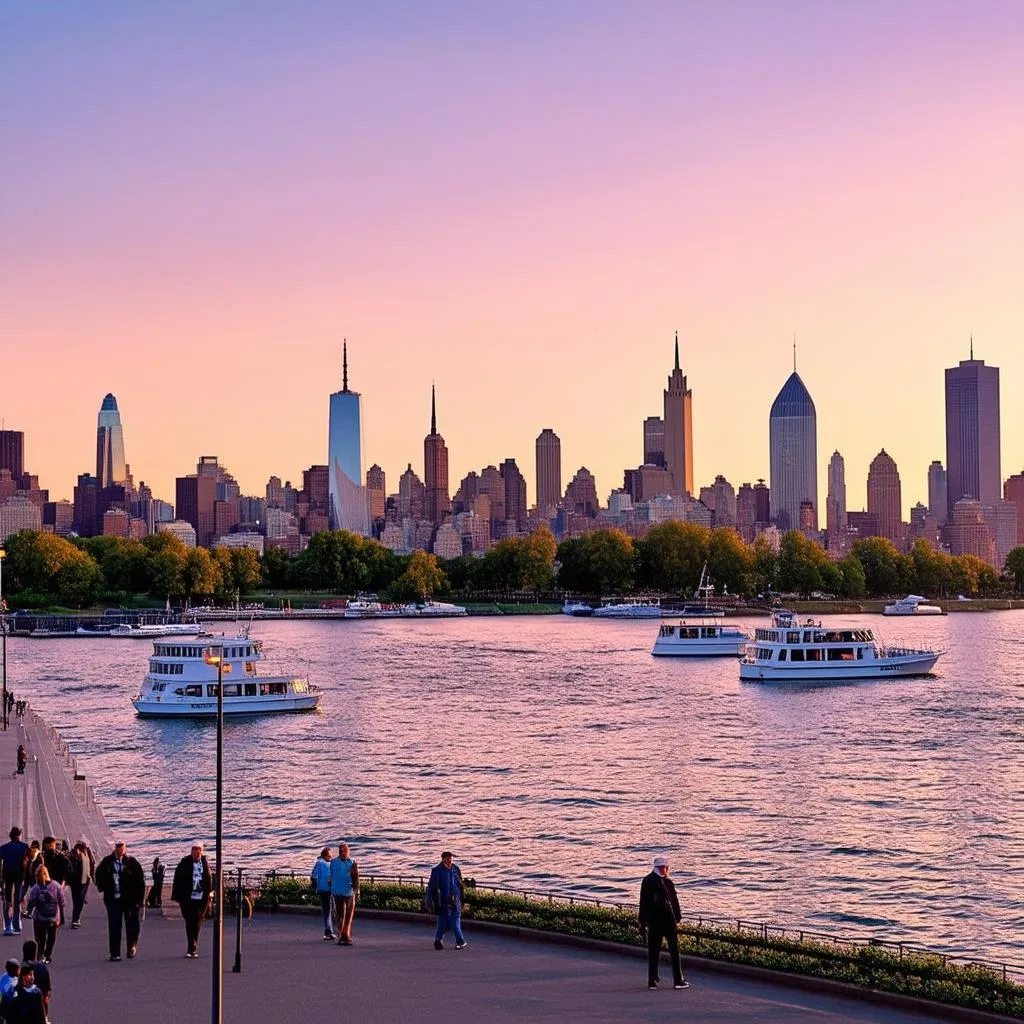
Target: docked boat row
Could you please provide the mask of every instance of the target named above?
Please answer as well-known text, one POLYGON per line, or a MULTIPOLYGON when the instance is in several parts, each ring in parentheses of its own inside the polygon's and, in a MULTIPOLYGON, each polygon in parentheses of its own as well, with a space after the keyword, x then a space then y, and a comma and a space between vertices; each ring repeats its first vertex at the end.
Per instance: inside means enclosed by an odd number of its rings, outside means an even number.
POLYGON ((417 618, 459 617, 467 615, 467 608, 450 603, 430 600, 420 603, 392 603, 382 602, 371 595, 350 600, 345 607, 341 609, 341 617, 346 619, 387 618, 417 618))

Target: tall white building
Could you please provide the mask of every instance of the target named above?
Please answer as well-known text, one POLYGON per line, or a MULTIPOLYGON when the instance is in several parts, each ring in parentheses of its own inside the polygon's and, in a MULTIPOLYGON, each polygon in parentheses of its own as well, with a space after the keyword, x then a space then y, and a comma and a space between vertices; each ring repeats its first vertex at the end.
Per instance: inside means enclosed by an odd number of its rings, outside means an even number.
POLYGON ((126 483, 127 471, 122 427, 115 396, 108 393, 104 398, 98 415, 96 473, 100 488, 126 483))
POLYGON ((341 390, 330 395, 328 453, 330 508, 329 520, 332 529, 342 529, 366 536, 370 535, 370 522, 368 496, 364 484, 362 437, 361 396, 348 388, 347 344, 343 344, 343 385, 341 390))
POLYGON ((810 502, 817 518, 816 413, 814 403, 795 368, 773 403, 769 416, 771 516, 780 531, 797 530, 801 524, 800 509, 802 502, 810 502))

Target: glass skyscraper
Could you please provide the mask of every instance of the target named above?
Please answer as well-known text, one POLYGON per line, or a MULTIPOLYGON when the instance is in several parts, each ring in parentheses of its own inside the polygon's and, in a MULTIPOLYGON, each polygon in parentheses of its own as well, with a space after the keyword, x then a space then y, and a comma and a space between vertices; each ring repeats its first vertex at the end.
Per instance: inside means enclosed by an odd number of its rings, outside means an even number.
POLYGON ((771 515, 780 531, 800 529, 800 507, 803 502, 811 502, 816 518, 818 497, 816 463, 816 411, 812 400, 795 368, 772 405, 769 420, 770 444, 770 487, 771 515))
POLYGON ((369 512, 367 491, 362 483, 363 478, 361 395, 348 389, 347 345, 343 345, 343 388, 330 396, 328 454, 330 506, 330 524, 333 529, 342 529, 366 536, 370 534, 369 512))
POLYGON ((945 370, 946 471, 948 516, 951 521, 955 504, 964 497, 979 500, 983 506, 995 506, 1001 499, 1000 401, 999 369, 973 358, 973 341, 971 358, 945 370))
POLYGON ((103 400, 98 417, 96 475, 101 489, 116 484, 125 484, 127 475, 122 427, 115 397, 108 393, 103 400))

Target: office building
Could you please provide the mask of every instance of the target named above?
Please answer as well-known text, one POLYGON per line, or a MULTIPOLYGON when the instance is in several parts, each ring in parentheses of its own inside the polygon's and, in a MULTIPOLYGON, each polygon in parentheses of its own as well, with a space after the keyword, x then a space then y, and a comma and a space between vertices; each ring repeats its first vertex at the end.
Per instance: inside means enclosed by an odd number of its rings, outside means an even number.
POLYGON ((435 390, 432 385, 431 402, 431 423, 430 432, 424 439, 424 456, 425 518, 435 527, 439 526, 451 509, 449 482, 448 451, 443 437, 437 432, 436 419, 436 401, 435 390))
POLYGON ((96 476, 100 483, 100 487, 106 487, 116 484, 124 485, 128 478, 121 421, 115 397, 108 393, 103 399, 98 417, 97 435, 96 476))
POLYGON ((947 507, 950 516, 959 501, 964 498, 976 499, 983 505, 993 505, 1001 500, 1000 405, 999 370, 973 358, 973 340, 970 359, 945 370, 945 404, 947 507))
POLYGON ((564 498, 564 508, 575 515, 593 518, 598 515, 599 505, 595 478, 586 467, 581 467, 576 473, 567 487, 564 498))
POLYGON ((847 531, 846 519, 847 513, 846 500, 845 467, 844 459, 839 452, 835 451, 829 462, 828 473, 828 487, 826 501, 826 530, 829 536, 839 536, 847 531))
POLYGON ((675 335, 675 366, 668 378, 668 386, 664 393, 664 462, 672 477, 673 494, 677 496, 692 495, 694 490, 692 406, 692 392, 687 386, 687 379, 680 369, 678 333, 675 335))
POLYGON ((0 470, 9 470, 13 480, 18 481, 24 473, 24 433, 20 431, 8 430, 0 430, 0 470))
POLYGON ((551 428, 545 428, 536 439, 536 483, 537 495, 536 506, 542 514, 550 516, 558 506, 562 496, 560 439, 551 428))
POLYGON ((643 464, 665 467, 665 423, 663 418, 658 416, 646 417, 643 426, 643 464))
POLYGON ((893 459, 882 449, 870 464, 867 482, 867 512, 877 517, 879 535, 899 544, 903 539, 901 493, 901 483, 897 467, 893 459))
POLYGON ((504 500, 505 522, 509 524, 506 535, 510 536, 525 528, 527 520, 527 490, 525 480, 513 457, 503 461, 500 467, 501 476, 504 486, 504 500))
POLYGON ((929 514, 941 524, 945 523, 948 517, 948 507, 947 474, 940 461, 934 460, 930 465, 928 471, 928 506, 929 514))
POLYGON ((383 520, 385 516, 386 490, 386 481, 385 472, 377 463, 367 469, 366 480, 366 488, 368 497, 370 518, 373 523, 383 520))
POLYGON ((1021 473, 1010 477, 1005 481, 1003 490, 1004 500, 1015 504, 1017 511, 1017 537, 1016 542, 1017 546, 1024 545, 1024 469, 1021 473))
POLYGON ((329 521, 331 529, 342 529, 366 536, 370 534, 368 501, 363 482, 363 471, 361 395, 348 389, 347 343, 343 343, 342 389, 330 396, 329 405, 328 452, 330 508, 329 521))
POLYGON ((771 516, 781 532, 799 528, 801 503, 809 502, 817 513, 816 412, 810 395, 795 368, 773 403, 769 418, 771 516))

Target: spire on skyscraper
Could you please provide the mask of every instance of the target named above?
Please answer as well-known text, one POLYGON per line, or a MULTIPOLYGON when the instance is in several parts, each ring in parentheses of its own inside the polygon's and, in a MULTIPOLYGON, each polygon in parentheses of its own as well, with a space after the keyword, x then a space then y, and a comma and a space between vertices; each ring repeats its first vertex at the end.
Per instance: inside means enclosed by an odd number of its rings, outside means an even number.
POLYGON ((969 337, 970 341, 970 359, 973 360, 973 332, 971 332, 969 337))
POLYGON ((794 331, 793 340, 793 370, 795 374, 797 367, 797 362, 795 333, 794 331))
POLYGON ((678 330, 675 333, 675 369, 680 370, 679 346, 678 337, 678 330))
POLYGON ((342 391, 347 393, 349 391, 348 384, 347 352, 347 340, 343 338, 343 384, 342 391))
POLYGON ((437 433, 436 426, 436 405, 435 386, 432 381, 431 417, 431 430, 430 432, 432 435, 437 433))

